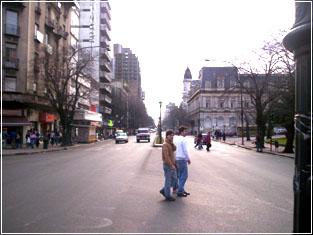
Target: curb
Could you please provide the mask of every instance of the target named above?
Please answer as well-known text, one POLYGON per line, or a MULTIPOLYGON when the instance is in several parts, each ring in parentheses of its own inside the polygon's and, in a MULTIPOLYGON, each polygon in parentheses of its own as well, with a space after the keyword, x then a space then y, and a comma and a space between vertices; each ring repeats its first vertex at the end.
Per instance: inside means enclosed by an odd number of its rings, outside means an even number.
POLYGON ((84 143, 76 144, 71 146, 59 147, 44 149, 35 149, 38 151, 26 151, 30 149, 25 149, 25 151, 17 152, 13 152, 11 153, 9 152, 5 153, 2 149, 2 157, 6 157, 20 155, 27 155, 43 153, 50 152, 60 151, 64 150, 68 150, 79 147, 89 145, 97 144, 102 143, 107 141, 105 140, 103 141, 99 141, 91 143, 84 143))
MULTIPOLYGON (((267 151, 263 151, 263 153, 265 153, 275 155, 289 158, 293 158, 294 160, 295 156, 290 156, 282 153, 276 152, 267 151)), ((251 151, 255 149, 252 147, 242 145, 234 143, 224 142, 219 142, 222 143, 230 145, 235 145, 235 146, 249 150, 251 150, 251 151)))
POLYGON ((162 144, 153 144, 153 147, 162 147, 162 144))

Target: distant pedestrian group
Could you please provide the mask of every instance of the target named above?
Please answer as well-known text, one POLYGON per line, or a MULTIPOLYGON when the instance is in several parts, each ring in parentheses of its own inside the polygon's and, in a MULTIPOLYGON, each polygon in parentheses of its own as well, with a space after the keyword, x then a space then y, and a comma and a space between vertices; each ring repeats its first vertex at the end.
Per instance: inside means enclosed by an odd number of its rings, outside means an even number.
POLYGON ((26 144, 27 147, 30 148, 35 148, 33 147, 39 148, 40 144, 41 141, 46 142, 51 144, 52 146, 57 145, 60 143, 62 136, 61 132, 57 131, 51 132, 48 131, 44 134, 40 134, 38 130, 34 129, 30 129, 32 130, 28 130, 25 136, 26 144))

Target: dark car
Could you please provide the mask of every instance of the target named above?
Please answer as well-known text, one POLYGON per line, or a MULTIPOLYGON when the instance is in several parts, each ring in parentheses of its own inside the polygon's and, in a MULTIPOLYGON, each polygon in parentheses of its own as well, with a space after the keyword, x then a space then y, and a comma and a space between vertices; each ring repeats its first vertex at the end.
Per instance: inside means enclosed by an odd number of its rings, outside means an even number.
POLYGON ((145 140, 149 142, 150 142, 150 129, 148 128, 140 128, 137 130, 136 139, 137 143, 141 141, 141 140, 145 140))

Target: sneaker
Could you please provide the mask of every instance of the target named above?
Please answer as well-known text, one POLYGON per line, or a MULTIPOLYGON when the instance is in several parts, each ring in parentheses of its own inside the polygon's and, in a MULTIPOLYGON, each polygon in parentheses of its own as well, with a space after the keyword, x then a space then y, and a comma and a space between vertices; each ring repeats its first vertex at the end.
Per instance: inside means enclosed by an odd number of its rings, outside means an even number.
POLYGON ((186 196, 188 195, 183 192, 178 192, 177 195, 179 197, 188 197, 186 196))
POLYGON ((184 190, 184 194, 189 195, 191 194, 189 193, 185 191, 184 190))
POLYGON ((169 201, 175 201, 175 198, 171 197, 168 197, 164 200, 169 201))
POLYGON ((160 193, 161 194, 166 198, 165 194, 164 189, 162 189, 159 191, 160 193))

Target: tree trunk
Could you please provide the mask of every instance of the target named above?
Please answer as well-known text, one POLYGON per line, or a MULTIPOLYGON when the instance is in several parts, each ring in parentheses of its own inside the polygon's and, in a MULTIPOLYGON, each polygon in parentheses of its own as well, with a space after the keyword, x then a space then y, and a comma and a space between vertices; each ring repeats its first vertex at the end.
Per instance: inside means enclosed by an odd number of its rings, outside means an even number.
POLYGON ((68 146, 72 145, 72 128, 70 124, 66 125, 67 124, 63 124, 62 127, 63 129, 62 146, 68 146))
POLYGON ((293 122, 291 126, 290 124, 286 129, 287 129, 286 137, 287 139, 284 150, 282 151, 285 153, 294 153, 293 149, 294 135, 294 127, 293 122))
POLYGON ((246 127, 246 140, 248 141, 252 140, 250 138, 250 131, 249 124, 249 120, 247 116, 248 115, 245 115, 246 127))

